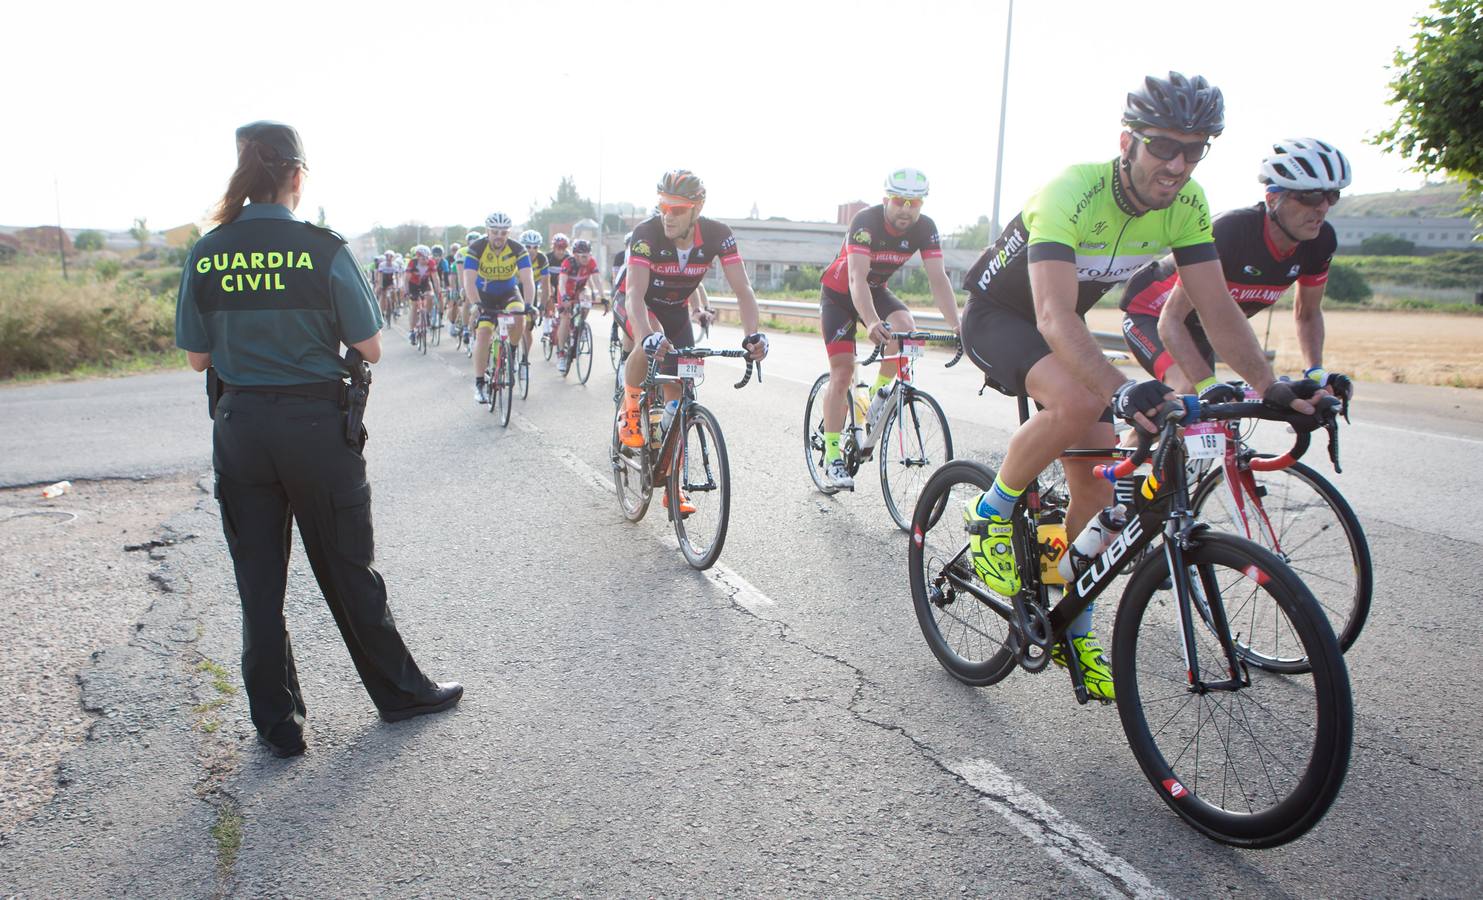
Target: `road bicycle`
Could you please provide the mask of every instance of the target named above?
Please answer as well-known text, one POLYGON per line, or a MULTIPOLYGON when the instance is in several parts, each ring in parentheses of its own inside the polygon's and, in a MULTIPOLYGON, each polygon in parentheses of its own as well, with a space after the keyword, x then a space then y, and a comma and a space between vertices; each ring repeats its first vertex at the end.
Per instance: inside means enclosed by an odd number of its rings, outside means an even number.
POLYGON ((444 301, 436 300, 432 303, 430 311, 431 323, 428 327, 430 334, 430 341, 433 346, 439 346, 441 342, 441 335, 444 327, 443 314, 444 301))
POLYGON ((620 370, 622 361, 626 358, 622 344, 619 325, 616 316, 611 314, 612 320, 610 332, 609 351, 610 361, 615 372, 620 370))
MULTIPOLYGON (((1066 632, 1071 623, 1125 572, 1130 573, 1115 615, 1111 659, 1119 717, 1131 750, 1161 799, 1187 823, 1214 840, 1240 847, 1272 847, 1292 841, 1311 829, 1330 808, 1344 781, 1353 738, 1353 708, 1347 671, 1335 635, 1307 586, 1279 557, 1252 541, 1198 524, 1190 504, 1189 458, 1216 458, 1222 423, 1242 419, 1285 421, 1299 428, 1290 456, 1295 460, 1308 448, 1310 427, 1329 429, 1331 457, 1338 459, 1334 404, 1320 403, 1320 414, 1309 418, 1254 403, 1202 404, 1190 397, 1163 414, 1150 475, 1135 479, 1137 503, 1117 537, 1065 583, 1056 567, 1067 547, 1064 506, 1032 480, 1014 511, 1014 548, 1023 588, 1012 598, 987 589, 973 569, 963 509, 994 483, 995 471, 975 461, 951 461, 932 477, 915 507, 908 549, 912 598, 920 629, 935 657, 951 675, 969 685, 992 686, 1017 668, 1043 672, 1058 645, 1079 704, 1088 700, 1080 665, 1066 632), (1266 645, 1279 633, 1299 647, 1308 664, 1303 672, 1277 673, 1252 666, 1237 646, 1244 637, 1266 645), (1161 539, 1157 553, 1142 552, 1161 539)), ((1150 455, 1153 435, 1142 434, 1134 455, 1097 469, 1108 479, 1129 477, 1150 455)), ((1109 450, 1086 450, 1067 455, 1108 457, 1109 450)))
MULTIPOLYGON (((847 472, 853 477, 874 455, 878 460, 880 483, 887 508, 895 524, 904 531, 910 528, 910 516, 922 487, 937 468, 953 458, 952 436, 946 417, 936 400, 912 381, 914 361, 923 357, 927 342, 958 343, 957 354, 945 365, 952 368, 962 357, 962 348, 955 333, 912 331, 892 335, 901 341, 898 374, 892 382, 879 421, 872 427, 865 420, 869 403, 868 390, 856 371, 839 444, 847 472)), ((830 377, 827 371, 816 380, 807 399, 804 415, 804 462, 816 487, 827 495, 839 491, 825 480, 826 447, 823 424, 823 403, 830 377)), ((881 344, 860 366, 867 366, 883 360, 881 344)))
POLYGON ((518 376, 515 350, 509 339, 509 332, 516 318, 514 314, 501 313, 497 317, 497 338, 491 349, 485 372, 487 403, 491 413, 500 412, 502 428, 508 425, 512 411, 515 387, 518 376))
POLYGON ((568 366, 567 371, 576 370, 580 383, 586 384, 591 375, 593 351, 593 337, 587 319, 593 303, 589 298, 579 301, 574 301, 574 306, 570 313, 571 319, 566 346, 563 350, 568 366))
MULTIPOLYGON (((659 375, 662 356, 650 358, 639 404, 645 443, 634 449, 621 443, 616 415, 610 443, 610 459, 619 505, 626 520, 639 522, 648 510, 655 484, 665 485, 666 512, 675 529, 681 551, 689 566, 703 570, 713 566, 722 551, 729 522, 730 484, 728 456, 719 424, 713 413, 696 401, 696 387, 704 381, 704 361, 707 357, 746 358, 745 374, 733 387, 740 390, 751 380, 755 364, 758 382, 762 372, 745 350, 713 350, 699 346, 670 350, 677 360, 676 375, 659 375), (682 392, 673 410, 666 408, 660 386, 678 383, 682 392), (687 499, 695 511, 683 513, 681 506, 687 499)), ((623 396, 621 380, 615 398, 621 411, 623 396)))

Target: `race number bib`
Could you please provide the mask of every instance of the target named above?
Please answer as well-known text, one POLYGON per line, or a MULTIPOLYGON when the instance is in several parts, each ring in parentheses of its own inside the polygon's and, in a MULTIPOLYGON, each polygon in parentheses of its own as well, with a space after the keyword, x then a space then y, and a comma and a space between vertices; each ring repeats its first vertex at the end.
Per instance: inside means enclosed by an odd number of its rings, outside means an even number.
POLYGON ((680 357, 677 362, 677 373, 680 378, 699 379, 703 377, 704 360, 700 358, 680 357))
POLYGON ((1219 459, 1224 457, 1226 445, 1226 430, 1224 424, 1219 422, 1200 422, 1185 428, 1184 438, 1187 456, 1189 460, 1219 459))
POLYGON ((508 337, 509 331, 514 321, 514 317, 502 315, 498 317, 498 336, 503 339, 508 337))
POLYGON ((580 309, 585 310, 590 310, 593 304, 590 299, 583 299, 578 304, 580 309))
POLYGON ((926 340, 912 340, 908 339, 901 342, 901 355, 909 359, 916 359, 920 358, 925 354, 926 340))

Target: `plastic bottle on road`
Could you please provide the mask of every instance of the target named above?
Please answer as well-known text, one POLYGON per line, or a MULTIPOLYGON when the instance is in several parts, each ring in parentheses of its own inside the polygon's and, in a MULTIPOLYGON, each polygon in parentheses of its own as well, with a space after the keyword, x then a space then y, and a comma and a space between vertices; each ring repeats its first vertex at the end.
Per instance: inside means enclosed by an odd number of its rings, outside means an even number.
POLYGON ((46 499, 54 499, 61 496, 69 491, 72 487, 71 482, 65 480, 50 485, 44 488, 41 493, 42 497, 46 499))

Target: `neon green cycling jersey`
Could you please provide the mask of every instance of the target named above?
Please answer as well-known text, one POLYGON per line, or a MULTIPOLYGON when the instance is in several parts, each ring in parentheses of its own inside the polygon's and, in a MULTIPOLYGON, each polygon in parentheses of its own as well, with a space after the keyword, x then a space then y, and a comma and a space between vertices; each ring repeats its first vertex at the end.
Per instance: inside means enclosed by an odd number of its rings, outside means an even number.
POLYGON ((1171 250, 1181 266, 1217 258, 1208 206, 1203 190, 1194 180, 1188 181, 1168 208, 1135 214, 1123 193, 1116 161, 1073 165, 1035 194, 968 272, 963 285, 973 300, 992 300, 1035 320, 1027 263, 1046 259, 1075 262, 1079 284, 1077 312, 1081 316, 1106 292, 1132 275, 1139 267, 1171 250))

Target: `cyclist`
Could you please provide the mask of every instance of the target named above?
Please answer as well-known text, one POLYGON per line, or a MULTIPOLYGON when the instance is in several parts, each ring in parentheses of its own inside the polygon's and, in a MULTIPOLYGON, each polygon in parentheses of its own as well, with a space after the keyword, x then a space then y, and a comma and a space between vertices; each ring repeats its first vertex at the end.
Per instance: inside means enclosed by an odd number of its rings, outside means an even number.
POLYGON ((861 211, 852 219, 842 248, 821 277, 820 324, 830 368, 830 381, 824 397, 825 481, 835 488, 854 488, 840 450, 840 432, 844 422, 855 362, 857 324, 863 322, 871 341, 886 344, 866 418, 866 446, 873 444, 877 425, 899 367, 899 342, 888 339, 891 331, 911 331, 916 324, 905 304, 887 287, 888 279, 916 253, 920 253, 933 298, 953 331, 960 329, 956 299, 947 276, 936 224, 921 211, 930 186, 924 173, 912 168, 897 169, 886 176, 882 203, 861 211))
MULTIPOLYGON (((1327 372, 1323 366, 1324 323, 1321 308, 1330 261, 1337 248, 1336 232, 1324 219, 1352 179, 1349 162, 1339 150, 1319 139, 1284 139, 1262 160, 1259 179, 1266 187, 1264 202, 1221 214, 1214 219, 1213 231, 1227 287, 1247 319, 1272 306, 1296 280, 1294 315, 1299 348, 1310 380, 1344 398, 1352 394, 1352 383, 1346 375, 1327 372)), ((1181 284, 1174 260, 1167 257, 1144 266, 1129 280, 1120 304, 1126 314, 1122 328, 1128 346, 1143 368, 1180 393, 1201 393, 1216 384, 1213 347, 1181 284)))
POLYGON ((485 371, 492 334, 500 314, 515 316, 509 335, 510 346, 519 346, 522 337, 526 297, 534 296, 534 283, 529 256, 521 245, 507 239, 513 222, 505 212, 493 212, 485 219, 487 234, 473 241, 467 249, 463 274, 465 293, 470 306, 477 300, 476 334, 473 361, 477 402, 487 403, 485 371))
POLYGON ((571 329, 571 313, 584 289, 597 293, 591 280, 598 270, 597 261, 592 257, 591 244, 588 240, 579 239, 571 244, 571 252, 562 262, 558 273, 557 314, 559 321, 557 336, 558 372, 566 374, 569 363, 565 353, 571 329))
POLYGON ((396 279, 397 273, 394 250, 386 250, 376 264, 376 270, 380 277, 377 289, 377 296, 383 315, 383 319, 389 322, 395 303, 396 279))
POLYGON ((419 325, 425 327, 430 324, 430 305, 428 296, 430 291, 441 303, 443 295, 442 287, 437 283, 437 266, 433 259, 432 249, 424 245, 418 245, 413 250, 413 256, 406 273, 408 289, 412 310, 409 323, 409 343, 416 345, 419 325))
POLYGON ((528 325, 524 330, 523 341, 523 351, 528 357, 537 315, 542 314, 549 304, 548 273, 550 266, 548 256, 540 249, 543 242, 540 232, 533 229, 527 229, 520 235, 520 242, 530 256, 535 290, 535 294, 527 299, 526 313, 528 325))
POLYGON ((442 244, 435 244, 432 248, 432 253, 435 265, 437 269, 438 281, 442 288, 443 294, 439 301, 438 312, 440 321, 445 320, 447 303, 451 299, 452 287, 452 270, 448 254, 442 244))
MULTIPOLYGON (((473 298, 467 297, 462 284, 468 246, 459 247, 456 243, 452 255, 452 275, 455 285, 455 304, 450 320, 450 334, 456 342, 463 337, 466 330, 468 311, 473 303, 473 298)), ((466 242, 470 245, 483 235, 476 231, 470 231, 466 236, 466 242)))
MULTIPOLYGON (((623 324, 633 343, 642 345, 646 353, 630 353, 623 372, 624 396, 619 415, 619 439, 629 448, 643 444, 639 405, 641 385, 647 374, 647 356, 664 354, 670 347, 692 347, 695 338, 685 303, 717 259, 737 299, 745 336, 741 345, 755 361, 767 357, 768 339, 760 333, 757 304, 731 229, 721 222, 700 216, 707 194, 701 179, 688 169, 674 169, 664 174, 657 186, 659 212, 634 228, 627 256, 626 303, 641 307, 656 318, 661 330, 652 329, 649 314, 625 315, 623 324)), ((665 400, 678 400, 679 386, 669 383, 664 386, 665 400)), ((680 497, 681 513, 694 512, 687 498, 680 497)), ((673 375, 676 363, 670 358, 665 370, 673 375)))
MULTIPOLYGON (((1113 413, 1147 431, 1173 392, 1159 381, 1130 381, 1105 359, 1082 318, 1101 296, 1153 257, 1171 248, 1189 298, 1208 324, 1217 349, 1269 402, 1310 414, 1312 407, 1299 397, 1313 392, 1275 379, 1250 328, 1233 327, 1242 318, 1225 287, 1203 191, 1190 175, 1224 125, 1223 95, 1203 79, 1170 72, 1168 79, 1152 76, 1126 98, 1118 159, 1072 166, 1034 195, 969 271, 964 284, 970 295, 961 330, 965 350, 993 386, 1006 393, 1030 395, 1041 409, 1012 435, 994 485, 964 508, 975 571, 990 589, 1011 597, 1022 585, 1013 551, 1011 512, 1030 480, 1071 446, 1111 447, 1113 413)), ((1067 517, 1068 534, 1075 535, 1111 497, 1111 485, 1093 475, 1091 460, 1063 460, 1071 502, 1067 517)), ((1092 629, 1090 607, 1068 630, 1091 697, 1116 699, 1109 666, 1092 629)), ((1059 647, 1052 657, 1065 666, 1059 647)))
POLYGON ((566 234, 557 232, 552 238, 552 250, 548 257, 549 271, 549 278, 546 305, 543 309, 543 314, 550 316, 554 315, 554 309, 556 302, 560 296, 559 287, 561 268, 570 254, 570 240, 566 234))

